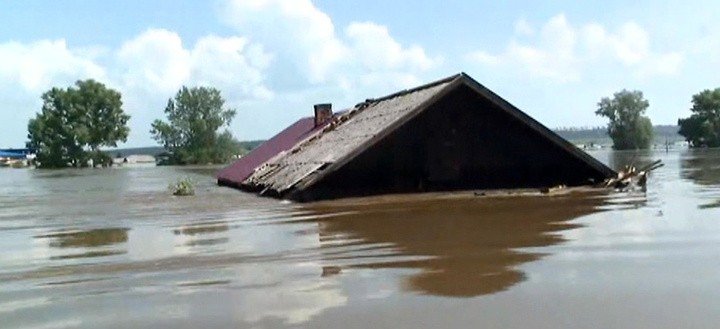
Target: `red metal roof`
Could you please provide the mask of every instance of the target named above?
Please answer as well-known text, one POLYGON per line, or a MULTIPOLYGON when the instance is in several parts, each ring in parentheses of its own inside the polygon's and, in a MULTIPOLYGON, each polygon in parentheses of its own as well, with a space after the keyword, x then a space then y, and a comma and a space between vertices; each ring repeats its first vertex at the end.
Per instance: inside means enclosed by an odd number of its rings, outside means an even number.
POLYGON ((317 130, 322 129, 325 125, 314 126, 314 117, 307 117, 301 119, 294 123, 229 166, 221 170, 217 175, 218 182, 227 185, 238 185, 253 173, 255 169, 276 155, 291 148, 317 130))

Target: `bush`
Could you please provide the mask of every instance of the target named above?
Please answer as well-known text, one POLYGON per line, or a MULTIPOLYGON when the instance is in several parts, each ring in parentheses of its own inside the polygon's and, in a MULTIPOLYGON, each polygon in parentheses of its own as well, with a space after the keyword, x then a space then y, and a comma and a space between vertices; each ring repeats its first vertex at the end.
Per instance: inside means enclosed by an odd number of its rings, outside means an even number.
POLYGON ((173 195, 178 196, 191 196, 195 194, 193 185, 192 181, 188 178, 183 178, 174 183, 169 185, 169 188, 173 195))
POLYGON ((691 116, 687 118, 682 118, 677 121, 680 127, 679 134, 683 136, 689 142, 691 147, 716 147, 720 146, 720 88, 712 90, 705 90, 697 94, 693 95, 692 100, 691 116))

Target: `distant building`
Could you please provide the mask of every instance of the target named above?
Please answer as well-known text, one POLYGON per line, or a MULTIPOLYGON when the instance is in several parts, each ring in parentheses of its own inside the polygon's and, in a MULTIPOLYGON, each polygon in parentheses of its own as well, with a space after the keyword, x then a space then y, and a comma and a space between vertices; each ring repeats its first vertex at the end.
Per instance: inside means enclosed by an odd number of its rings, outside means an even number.
POLYGON ((29 159, 34 158, 34 152, 32 149, 23 148, 19 149, 0 149, 0 158, 11 159, 29 159))
POLYGON ((118 165, 156 165, 156 158, 151 155, 127 155, 129 156, 119 158, 115 158, 113 162, 118 165))
POLYGON ((614 171, 565 140, 465 74, 461 74, 377 99, 369 99, 344 113, 333 115, 329 104, 316 105, 315 116, 300 120, 218 174, 218 184, 275 197, 304 201, 379 194, 463 190, 549 187, 559 185, 575 186, 593 184, 615 175, 614 171))
POLYGON ((19 153, 14 152, 0 151, 0 158, 5 159, 26 159, 27 157, 25 154, 19 153))
POLYGON ((20 168, 28 166, 31 160, 35 158, 35 155, 32 150, 28 149, 0 149, 0 167, 9 167, 20 168))

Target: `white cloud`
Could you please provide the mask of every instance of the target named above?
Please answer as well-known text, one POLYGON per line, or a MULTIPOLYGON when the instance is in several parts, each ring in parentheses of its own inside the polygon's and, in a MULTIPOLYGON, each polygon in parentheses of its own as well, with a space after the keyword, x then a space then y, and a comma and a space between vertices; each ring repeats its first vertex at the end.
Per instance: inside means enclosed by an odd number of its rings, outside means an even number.
POLYGON ((162 110, 168 98, 172 97, 181 86, 210 86, 220 89, 229 106, 239 108, 243 102, 271 99, 275 94, 267 85, 267 71, 273 60, 272 56, 265 51, 261 45, 251 43, 248 38, 235 36, 225 37, 210 35, 202 37, 192 46, 185 45, 179 35, 175 32, 162 29, 150 29, 123 44, 117 52, 117 86, 123 93, 123 97, 126 102, 126 109, 133 117, 132 124, 141 132, 132 136, 144 135, 153 119, 163 118, 162 110))
POLYGON ((150 29, 123 44, 117 54, 121 69, 121 85, 126 88, 146 90, 155 93, 174 93, 180 86, 189 84, 208 85, 230 92, 241 98, 266 98, 273 95, 264 83, 264 72, 272 59, 259 45, 250 45, 247 39, 240 37, 230 37, 226 38, 210 35, 199 39, 193 48, 185 48, 179 35, 175 32, 159 29, 150 29))
MULTIPOLYGON (((512 39, 503 53, 495 55, 482 51, 471 52, 467 57, 471 60, 484 65, 505 65, 513 67, 518 66, 536 76, 561 81, 577 80, 579 76, 578 68, 579 60, 576 56, 577 32, 569 24, 564 15, 559 15, 549 20, 540 30, 535 40, 535 45, 528 45, 512 39)), ((516 30, 521 26, 529 24, 528 22, 516 24, 516 30)))
POLYGON ((394 40, 385 26, 380 25, 370 22, 364 22, 362 23, 353 23, 348 26, 345 33, 349 39, 349 43, 356 60, 368 70, 374 71, 404 69, 411 70, 426 70, 432 68, 435 64, 436 60, 429 58, 422 47, 416 46, 412 46, 405 48, 395 40, 394 40))
POLYGON ((64 39, 57 40, 43 40, 27 44, 12 42, 0 44, 0 79, 7 83, 18 84, 28 93, 38 93, 58 84, 67 84, 79 79, 91 78, 100 79, 105 78, 105 70, 94 61, 94 54, 80 49, 69 49, 64 39))
POLYGON ((477 51, 467 54, 466 57, 467 59, 473 62, 476 62, 482 65, 489 66, 495 66, 500 64, 501 59, 499 56, 493 55, 487 52, 483 51, 477 51))
MULTIPOLYGON (((111 49, 100 47, 69 47, 64 40, 42 40, 30 43, 11 42, 0 44, 0 96, 4 108, 21 110, 2 114, 5 119, 25 123, 40 107, 40 94, 52 87, 67 87, 77 80, 92 78, 122 92, 126 111, 132 115, 130 140, 147 140, 146 133, 153 119, 162 117, 162 109, 166 101, 183 85, 205 85, 219 88, 232 107, 246 100, 264 100, 272 97, 273 93, 266 85, 266 72, 273 59, 260 45, 252 44, 245 37, 220 37, 211 35, 200 38, 192 47, 187 47, 177 33, 162 29, 150 29, 122 43, 119 48, 111 49)), ((25 134, 23 124, 0 132, 0 140, 11 140, 13 144, 21 144, 25 134)))
POLYGON ((638 67, 637 74, 643 77, 650 77, 660 75, 673 75, 677 73, 684 60, 683 54, 673 52, 654 56, 638 67))
POLYGON ((319 83, 326 81, 331 68, 341 61, 348 55, 348 49, 337 39, 333 23, 329 16, 317 8, 308 0, 237 0, 227 2, 226 8, 222 10, 221 14, 226 22, 239 30, 242 34, 248 35, 270 47, 276 52, 287 52, 282 56, 287 56, 296 66, 301 68, 311 82, 319 83))
MULTIPOLYGON (((24 121, 38 109, 40 93, 54 86, 65 87, 79 79, 94 78, 122 92, 126 111, 132 114, 130 144, 145 144, 149 142, 147 131, 151 121, 161 117, 165 102, 183 85, 210 85, 220 89, 230 105, 241 110, 234 129, 254 131, 255 127, 244 127, 257 113, 250 115, 244 110, 278 106, 283 113, 265 110, 263 115, 278 122, 288 121, 297 116, 307 103, 323 100, 351 104, 365 97, 373 97, 428 81, 425 75, 442 64, 443 58, 429 55, 421 46, 402 43, 392 36, 387 27, 373 22, 354 22, 337 29, 331 18, 309 0, 227 0, 220 14, 224 21, 238 32, 235 36, 206 35, 190 43, 172 30, 152 28, 125 40, 119 47, 111 49, 97 46, 69 47, 64 40, 43 40, 31 43, 8 42, 0 45, 0 85, 11 87, 19 84, 26 92, 20 96, 0 91, 0 96, 6 105, 15 108, 19 105, 26 110, 12 118, 16 121, 24 121)), ((0 137, 18 144, 24 136, 23 126, 14 131, 0 133, 0 137)))
POLYGON ((266 54, 261 46, 249 45, 247 39, 239 37, 222 38, 215 36, 208 36, 198 41, 191 53, 191 79, 198 84, 215 86, 229 93, 244 95, 250 98, 266 99, 272 96, 272 92, 265 86, 265 79, 264 72, 268 67, 272 59, 270 55, 266 54))
POLYGON ((530 37, 526 43, 513 38, 502 53, 493 54, 483 51, 475 51, 466 56, 470 60, 483 65, 504 65, 508 67, 518 67, 535 76, 561 82, 575 81, 580 79, 585 71, 600 63, 614 63, 632 71, 637 77, 648 77, 658 75, 671 75, 677 73, 683 61, 683 54, 675 52, 661 53, 652 50, 649 34, 638 23, 630 22, 624 24, 614 32, 610 32, 601 24, 591 23, 578 27, 571 25, 563 13, 553 17, 543 25, 537 35, 528 22, 521 18, 515 25, 516 36, 530 37))
POLYGON ((613 50, 616 58, 626 65, 632 65, 637 64, 656 55, 650 53, 650 43, 648 33, 636 23, 631 22, 623 25, 615 35, 609 35, 605 42, 605 46, 613 50))
POLYGON ((516 21, 514 25, 514 29, 516 34, 520 35, 531 36, 535 34, 535 30, 531 24, 525 19, 524 18, 516 21))
POLYGON ((167 93, 175 90, 190 78, 191 66, 191 53, 184 48, 180 36, 173 32, 161 29, 150 29, 123 44, 118 53, 118 57, 122 70, 122 85, 132 88, 147 88, 160 92, 167 93))
POLYGON ((54 86, 67 86, 80 79, 94 78, 102 81, 106 76, 106 70, 96 62, 96 56, 100 53, 87 48, 70 48, 62 38, 57 40, 40 40, 28 43, 23 43, 11 41, 0 44, 0 122, 7 123, 0 131, 0 147, 15 147, 23 145, 27 132, 26 127, 27 121, 40 107, 40 95, 47 90, 54 86))
POLYGON ((382 81, 394 87, 405 87, 408 81, 417 81, 417 75, 438 65, 443 59, 429 57, 421 46, 405 46, 393 38, 386 27, 372 22, 352 22, 344 30, 344 34, 338 34, 332 20, 309 0, 234 0, 228 2, 222 13, 226 22, 259 43, 275 54, 278 61, 287 62, 311 84, 320 85, 324 84, 339 86, 346 89, 352 89, 358 82, 376 80, 381 76, 391 80, 382 81))

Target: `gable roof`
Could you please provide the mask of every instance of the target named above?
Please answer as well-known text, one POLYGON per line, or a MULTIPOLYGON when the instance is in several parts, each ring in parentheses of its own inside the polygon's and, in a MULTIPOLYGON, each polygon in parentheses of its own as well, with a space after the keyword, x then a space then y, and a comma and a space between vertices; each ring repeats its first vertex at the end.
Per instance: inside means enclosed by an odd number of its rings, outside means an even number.
POLYGON ((464 73, 461 73, 438 81, 376 99, 369 99, 357 105, 345 114, 335 117, 329 125, 308 135, 289 150, 270 159, 258 168, 241 183, 240 187, 276 196, 284 196, 294 191, 306 189, 322 179, 326 175, 345 165, 357 156, 432 105, 450 92, 463 85, 467 86, 502 110, 510 114, 547 139, 605 176, 615 175, 614 171, 568 142, 464 73))

